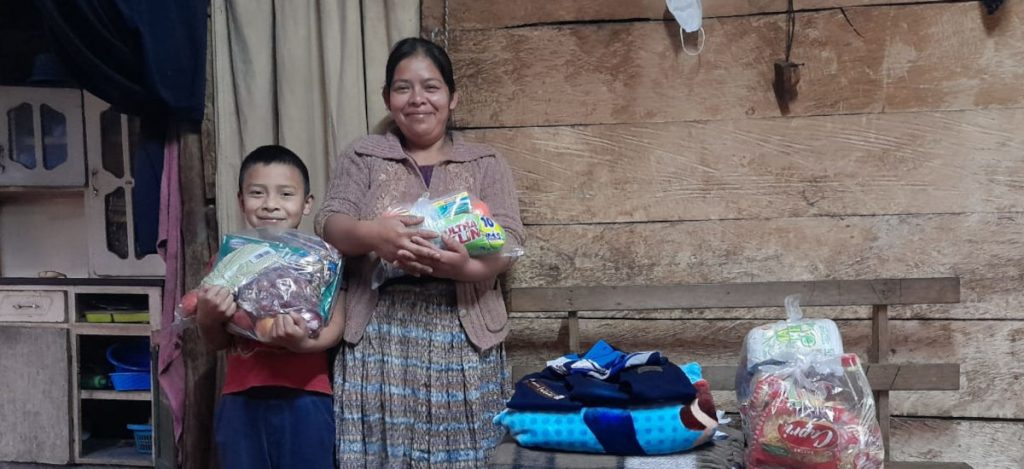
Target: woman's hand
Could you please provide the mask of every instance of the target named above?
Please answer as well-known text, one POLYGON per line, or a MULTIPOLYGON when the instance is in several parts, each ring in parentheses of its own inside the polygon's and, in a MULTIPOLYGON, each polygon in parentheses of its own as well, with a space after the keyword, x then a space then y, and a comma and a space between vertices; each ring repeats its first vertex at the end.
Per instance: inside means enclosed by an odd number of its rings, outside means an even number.
POLYGON ((433 259, 427 259, 423 261, 424 265, 431 270, 434 277, 445 278, 463 282, 475 282, 492 279, 508 267, 508 259, 495 255, 476 258, 470 257, 464 245, 453 238, 445 236, 443 240, 445 249, 438 249, 429 241, 419 238, 413 240, 421 247, 433 249, 437 256, 433 259))
POLYGON ((441 252, 429 240, 435 238, 439 235, 429 230, 410 228, 422 223, 424 218, 413 216, 384 216, 374 220, 375 235, 374 250, 380 258, 395 265, 411 275, 433 274, 432 268, 427 263, 438 261, 441 252))

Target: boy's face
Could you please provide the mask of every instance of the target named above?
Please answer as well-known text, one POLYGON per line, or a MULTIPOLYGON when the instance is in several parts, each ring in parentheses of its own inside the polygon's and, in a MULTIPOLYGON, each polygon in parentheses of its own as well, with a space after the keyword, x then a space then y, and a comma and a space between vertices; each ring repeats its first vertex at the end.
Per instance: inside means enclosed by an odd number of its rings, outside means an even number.
POLYGON ((257 164, 250 167, 244 176, 242 190, 239 196, 239 202, 248 227, 264 227, 298 228, 303 216, 311 213, 312 203, 312 195, 304 197, 304 184, 300 171, 292 166, 283 164, 257 164))

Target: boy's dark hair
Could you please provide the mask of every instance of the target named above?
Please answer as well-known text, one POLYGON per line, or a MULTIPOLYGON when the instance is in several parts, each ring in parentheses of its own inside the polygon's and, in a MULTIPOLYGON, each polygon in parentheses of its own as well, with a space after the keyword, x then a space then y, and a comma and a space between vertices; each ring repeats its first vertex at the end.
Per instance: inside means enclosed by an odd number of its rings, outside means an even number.
POLYGON ((308 169, 302 160, 293 152, 287 148, 279 145, 266 145, 258 148, 249 153, 243 160, 239 171, 238 182, 238 194, 242 193, 245 175, 250 168, 255 165, 263 165, 280 164, 294 167, 299 171, 302 176, 304 187, 304 196, 309 196, 311 191, 308 169))
POLYGON ((392 48, 386 66, 386 73, 385 90, 389 90, 392 84, 396 67, 406 58, 419 54, 431 60, 440 73, 449 90, 449 93, 454 93, 456 89, 451 61, 444 49, 431 41, 415 37, 410 37, 401 40, 392 48))

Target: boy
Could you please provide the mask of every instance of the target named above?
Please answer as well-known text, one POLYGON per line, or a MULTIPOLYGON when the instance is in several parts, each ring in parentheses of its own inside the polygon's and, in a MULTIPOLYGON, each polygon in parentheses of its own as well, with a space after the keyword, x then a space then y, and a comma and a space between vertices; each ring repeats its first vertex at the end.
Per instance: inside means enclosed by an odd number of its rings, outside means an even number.
MULTIPOLYGON (((197 317, 200 334, 211 348, 218 350, 228 348, 224 384, 215 419, 215 434, 221 466, 226 469, 334 468, 335 428, 333 414, 333 397, 328 375, 328 360, 326 350, 339 342, 343 327, 342 296, 338 295, 332 311, 332 318, 316 340, 308 338, 301 318, 288 315, 275 315, 268 342, 264 344, 229 335, 225 327, 237 308, 232 292, 222 287, 202 286, 198 294, 197 317)), ((285 147, 270 145, 258 148, 245 157, 240 169, 238 199, 247 225, 252 228, 265 227, 298 228, 303 216, 311 212, 313 197, 310 193, 308 170, 299 157, 285 147)))

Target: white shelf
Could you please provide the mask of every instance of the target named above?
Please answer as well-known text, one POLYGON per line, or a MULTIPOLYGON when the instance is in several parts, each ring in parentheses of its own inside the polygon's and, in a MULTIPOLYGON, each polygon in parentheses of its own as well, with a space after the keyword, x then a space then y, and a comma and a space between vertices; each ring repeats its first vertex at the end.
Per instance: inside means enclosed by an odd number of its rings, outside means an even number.
MULTIPOLYGON (((95 433, 91 438, 82 439, 83 421, 90 418, 95 426, 97 421, 115 420, 122 423, 131 422, 153 421, 157 412, 154 403, 155 391, 138 391, 94 390, 77 388, 73 400, 73 427, 74 437, 73 452, 76 462, 81 464, 154 467, 154 454, 137 453, 133 440, 121 440, 108 437, 121 436, 105 434, 99 439, 95 433)), ((97 323, 85 322, 84 313, 98 308, 97 301, 104 302, 118 296, 133 297, 133 302, 145 300, 143 304, 133 305, 139 309, 157 310, 162 305, 159 285, 91 285, 87 287, 76 287, 71 297, 75 303, 69 307, 70 330, 73 356, 72 361, 78 370, 90 363, 83 363, 83 345, 89 348, 88 361, 98 360, 103 364, 106 359, 98 356, 97 347, 106 347, 126 337, 152 339, 153 327, 150 323, 97 323)), ((152 439, 156 448, 159 437, 154 432, 152 439)), ((75 375, 74 386, 79 387, 79 377, 75 375)), ((150 380, 154 379, 156 375, 151 373, 150 380)))
POLYGON ((76 463, 87 464, 122 465, 130 466, 153 467, 153 455, 136 452, 133 440, 100 440, 94 441, 90 439, 82 443, 91 450, 87 452, 83 451, 83 455, 76 459, 76 463))
POLYGON ((49 329, 68 329, 68 323, 54 323, 32 322, 6 322, 0 321, 0 327, 25 327, 49 329))
POLYGON ((72 326, 72 330, 75 334, 82 335, 126 336, 150 336, 152 331, 151 325, 147 324, 89 323, 77 323, 72 326))
POLYGON ((103 390, 83 390, 79 392, 81 399, 100 400, 118 400, 141 401, 149 401, 152 397, 151 391, 125 391, 103 390))
POLYGON ((86 186, 73 186, 69 187, 57 186, 20 186, 0 185, 0 199, 16 199, 22 197, 49 197, 67 195, 80 195, 84 194, 86 190, 86 186))

